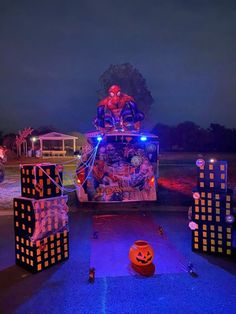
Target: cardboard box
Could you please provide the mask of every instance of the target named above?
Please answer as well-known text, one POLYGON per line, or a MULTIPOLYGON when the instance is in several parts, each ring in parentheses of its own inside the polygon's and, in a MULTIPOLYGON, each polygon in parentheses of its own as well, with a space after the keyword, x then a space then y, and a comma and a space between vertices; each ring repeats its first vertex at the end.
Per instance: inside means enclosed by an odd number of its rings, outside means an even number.
POLYGON ((68 208, 66 203, 69 197, 67 196, 54 197, 56 198, 42 199, 38 200, 27 198, 19 197, 21 198, 14 198, 13 202, 14 212, 14 220, 15 234, 21 236, 27 237, 34 241, 38 240, 47 236, 53 233, 60 232, 68 229, 68 208))
POLYGON ((26 197, 31 198, 38 199, 54 197, 62 195, 61 186, 62 188, 62 174, 61 167, 54 164, 46 163, 48 164, 25 164, 20 166, 21 178, 21 193, 22 197, 26 197))
POLYGON ((217 224, 213 224, 199 223, 198 228, 192 231, 192 250, 221 255, 232 255, 232 225, 224 226, 217 224))
POLYGON ((15 252, 16 264, 22 267, 31 272, 36 273, 65 260, 69 259, 69 234, 66 230, 60 233, 52 234, 48 237, 33 242, 27 237, 22 236, 18 235, 15 236, 15 252))
POLYGON ((210 162, 208 161, 203 165, 197 168, 197 183, 198 189, 199 191, 203 191, 226 192, 227 190, 227 162, 225 161, 218 161, 210 162))

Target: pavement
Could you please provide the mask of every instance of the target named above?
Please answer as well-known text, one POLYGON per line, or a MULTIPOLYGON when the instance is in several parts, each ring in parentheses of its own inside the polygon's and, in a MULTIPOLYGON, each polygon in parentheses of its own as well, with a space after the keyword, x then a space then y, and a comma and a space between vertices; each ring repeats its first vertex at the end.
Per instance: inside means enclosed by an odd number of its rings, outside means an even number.
MULTIPOLYGON (((162 226, 166 236, 171 243, 187 261, 193 264, 197 277, 192 277, 187 271, 187 265, 183 265, 185 271, 173 273, 161 273, 149 278, 140 277, 136 275, 95 278, 94 284, 88 283, 88 274, 90 265, 91 249, 91 240, 93 232, 93 211, 78 211, 70 213, 70 259, 38 274, 32 274, 15 265, 14 248, 13 215, 1 216, 0 221, 0 313, 20 313, 24 314, 51 313, 129 313, 151 314, 162 313, 235 313, 236 305, 236 256, 229 258, 217 257, 191 252, 191 235, 188 225, 187 215, 183 212, 157 212, 147 213, 155 223, 162 226)), ((105 250, 100 259, 106 259, 105 250)))

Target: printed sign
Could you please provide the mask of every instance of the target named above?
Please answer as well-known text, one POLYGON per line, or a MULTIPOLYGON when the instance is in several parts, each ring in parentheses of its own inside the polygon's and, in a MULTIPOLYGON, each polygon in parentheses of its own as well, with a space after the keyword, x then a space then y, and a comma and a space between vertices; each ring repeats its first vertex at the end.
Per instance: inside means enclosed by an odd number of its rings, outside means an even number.
MULTIPOLYGON (((93 167, 86 181, 83 185, 81 195, 86 196, 88 201, 135 201, 156 200, 157 162, 157 143, 153 142, 148 142, 142 143, 139 141, 133 144, 130 140, 124 143, 120 142, 102 142, 99 146, 93 167)), ((86 177, 86 173, 83 173, 82 169, 83 165, 81 165, 81 172, 78 167, 78 171, 86 177)))

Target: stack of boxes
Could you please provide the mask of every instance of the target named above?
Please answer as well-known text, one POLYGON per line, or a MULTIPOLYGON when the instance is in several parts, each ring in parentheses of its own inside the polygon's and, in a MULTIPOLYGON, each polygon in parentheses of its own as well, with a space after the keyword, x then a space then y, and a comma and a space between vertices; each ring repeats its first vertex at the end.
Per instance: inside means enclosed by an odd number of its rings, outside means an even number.
POLYGON ((196 163, 198 167, 197 174, 197 188, 193 195, 192 220, 195 224, 195 230, 192 231, 192 249, 198 251, 227 255, 231 255, 232 251, 232 219, 233 215, 232 210, 232 191, 227 189, 227 161, 211 161, 207 162, 200 160, 196 163))
POLYGON ((22 196, 14 199, 14 216, 15 240, 16 264, 21 266, 32 272, 38 272, 66 259, 69 257, 68 218, 67 196, 63 196, 61 192, 62 180, 62 173, 56 164, 38 164, 34 165, 21 165, 21 188, 22 196))

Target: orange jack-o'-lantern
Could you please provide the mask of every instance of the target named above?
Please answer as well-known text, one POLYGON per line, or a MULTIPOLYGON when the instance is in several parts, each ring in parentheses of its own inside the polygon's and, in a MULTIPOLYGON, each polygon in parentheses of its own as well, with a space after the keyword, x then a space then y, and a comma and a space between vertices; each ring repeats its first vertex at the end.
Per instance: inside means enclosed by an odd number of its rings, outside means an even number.
POLYGON ((141 240, 137 240, 131 247, 129 253, 129 258, 131 262, 131 263, 140 266, 145 266, 151 264, 153 260, 154 254, 153 248, 149 245, 147 241, 141 240))

